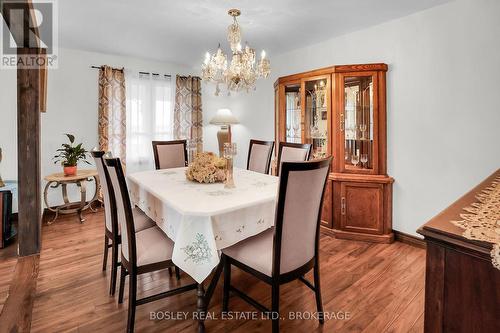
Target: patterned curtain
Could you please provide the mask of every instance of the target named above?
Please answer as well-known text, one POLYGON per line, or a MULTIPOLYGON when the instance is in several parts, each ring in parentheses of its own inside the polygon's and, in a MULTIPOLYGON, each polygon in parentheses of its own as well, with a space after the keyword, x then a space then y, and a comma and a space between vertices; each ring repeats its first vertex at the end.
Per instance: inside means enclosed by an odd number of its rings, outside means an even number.
POLYGON ((176 75, 176 88, 174 114, 174 135, 175 139, 187 139, 191 148, 195 148, 199 152, 203 151, 203 144, 202 135, 203 127, 201 93, 201 78, 193 76, 182 76, 176 75))
POLYGON ((99 71, 99 96, 98 119, 98 124, 99 146, 100 150, 110 151, 114 157, 119 157, 124 164, 126 160, 126 105, 125 78, 123 69, 115 69, 108 66, 102 66, 99 71))

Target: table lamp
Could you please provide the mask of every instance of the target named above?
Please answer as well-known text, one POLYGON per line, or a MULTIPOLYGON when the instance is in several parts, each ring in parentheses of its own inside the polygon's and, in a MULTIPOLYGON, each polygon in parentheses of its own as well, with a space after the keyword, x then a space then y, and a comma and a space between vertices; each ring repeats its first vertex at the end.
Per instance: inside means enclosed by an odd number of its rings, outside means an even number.
POLYGON ((210 124, 216 125, 220 125, 221 129, 217 132, 217 136, 219 148, 219 156, 222 157, 224 149, 224 143, 231 143, 231 124, 238 124, 239 122, 229 109, 219 109, 214 117, 210 120, 210 124))

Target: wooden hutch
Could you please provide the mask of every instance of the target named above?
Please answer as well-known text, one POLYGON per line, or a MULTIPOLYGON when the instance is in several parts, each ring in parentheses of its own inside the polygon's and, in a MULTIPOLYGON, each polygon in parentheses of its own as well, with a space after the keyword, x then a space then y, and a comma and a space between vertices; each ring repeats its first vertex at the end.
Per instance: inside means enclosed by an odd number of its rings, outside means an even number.
POLYGON ((364 64, 335 66, 282 77, 275 82, 275 135, 277 147, 280 142, 309 143, 313 145, 312 159, 333 155, 333 160, 325 195, 322 216, 322 224, 325 230, 329 230, 338 238, 361 240, 388 243, 393 241, 392 224, 392 187, 393 179, 387 175, 386 104, 386 73, 388 68, 386 64, 364 64))

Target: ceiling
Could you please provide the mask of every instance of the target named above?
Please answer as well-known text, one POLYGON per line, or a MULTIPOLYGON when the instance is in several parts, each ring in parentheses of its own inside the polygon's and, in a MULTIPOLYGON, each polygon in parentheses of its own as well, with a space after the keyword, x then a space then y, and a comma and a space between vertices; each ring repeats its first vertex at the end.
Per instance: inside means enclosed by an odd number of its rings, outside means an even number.
POLYGON ((201 62, 206 51, 216 49, 219 42, 227 49, 226 30, 231 21, 226 11, 231 8, 238 8, 243 11, 239 19, 242 29, 243 41, 248 41, 259 52, 263 47, 271 59, 273 55, 301 47, 423 10, 450 1, 446 0, 268 0, 88 0, 62 0, 57 2, 59 7, 59 22, 60 46, 70 48, 171 62, 190 66, 194 66, 201 62))

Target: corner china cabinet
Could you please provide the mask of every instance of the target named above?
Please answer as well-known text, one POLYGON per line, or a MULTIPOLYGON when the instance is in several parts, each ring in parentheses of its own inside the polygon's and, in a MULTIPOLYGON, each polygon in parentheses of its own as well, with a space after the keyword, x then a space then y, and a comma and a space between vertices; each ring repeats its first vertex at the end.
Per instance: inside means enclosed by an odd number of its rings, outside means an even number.
POLYGON ((322 226, 339 238, 389 243, 393 241, 392 224, 392 187, 393 179, 387 175, 386 108, 386 64, 367 64, 334 66, 279 78, 275 83, 275 130, 276 146, 279 142, 312 143, 312 159, 333 155, 333 160, 325 194, 322 212, 322 226))

